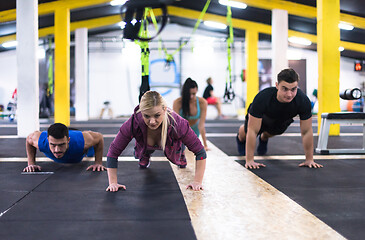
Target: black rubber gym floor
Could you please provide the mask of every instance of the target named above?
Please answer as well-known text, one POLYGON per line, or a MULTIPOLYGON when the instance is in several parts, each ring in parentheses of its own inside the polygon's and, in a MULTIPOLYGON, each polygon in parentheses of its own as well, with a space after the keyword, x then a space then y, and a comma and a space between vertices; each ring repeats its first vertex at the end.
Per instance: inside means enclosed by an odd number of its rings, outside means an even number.
POLYGON ((20 174, 25 163, 0 162, 0 210, 2 215, 0 219, 0 239, 183 239, 196 239, 185 203, 174 175, 168 162, 153 161, 150 169, 139 169, 137 162, 119 162, 118 177, 121 183, 127 185, 127 190, 114 193, 105 192, 108 182, 106 172, 88 172, 84 170, 91 162, 84 162, 74 165, 62 165, 51 162, 40 162, 44 172, 53 172, 53 174, 20 174))
MULTIPOLYGON (((306 209, 348 239, 363 239, 365 235, 365 206, 364 202, 365 196, 365 187, 364 183, 365 175, 365 159, 356 160, 347 159, 345 160, 319 160, 315 161, 325 166, 320 169, 311 169, 297 166, 303 161, 291 160, 267 160, 257 161, 266 165, 265 168, 256 169, 251 171, 258 176, 279 190, 306 209)), ((241 160, 236 161, 244 166, 245 161, 241 160)))
MULTIPOLYGON (((21 174, 22 169, 28 164, 24 162, 12 162, 0 161, 0 239, 65 239, 188 239, 196 239, 189 215, 181 192, 169 162, 152 161, 150 169, 140 169, 137 161, 119 161, 118 178, 120 183, 126 185, 127 190, 114 193, 106 192, 108 181, 106 172, 90 172, 85 170, 92 162, 84 162, 74 165, 64 165, 51 162, 37 162, 42 168, 42 172, 49 172, 54 174, 21 174)), ((106 134, 116 134, 123 121, 119 120, 72 122, 70 127, 82 130, 89 130, 96 131, 106 134)), ((0 138, 0 158, 26 157, 25 144, 25 138, 0 138)), ((6 123, 6 127, 0 127, 0 136, 9 135, 16 135, 16 125, 6 123)), ((121 156, 133 157, 134 141, 133 139, 121 156)), ((106 137, 104 141, 104 157, 106 156, 109 146, 114 137, 106 137)), ((162 151, 156 151, 152 156, 163 156, 162 151)), ((41 131, 46 130, 48 123, 42 124, 41 131)), ((37 150, 37 158, 46 156, 37 150)))
MULTIPOLYGON (((53 172, 53 174, 37 174, 33 175, 21 174, 21 170, 26 166, 26 162, 12 162, 0 161, 0 239, 34 239, 74 239, 76 235, 80 239, 196 239, 184 200, 172 170, 168 162, 152 161, 150 169, 140 170, 136 161, 119 161, 118 176, 120 183, 127 185, 127 190, 114 193, 104 192, 108 184, 106 172, 85 172, 86 168, 91 162, 68 166, 49 162, 39 162, 45 172, 53 172)), ((326 167, 319 169, 298 168, 299 160, 262 160, 268 167, 251 171, 288 196, 348 239, 362 239, 365 234, 365 208, 363 202, 365 198, 364 183, 364 160, 347 159, 349 160, 316 160, 326 167)), ((237 156, 235 136, 242 121, 229 119, 230 120, 207 120, 208 140, 230 156, 237 156), (233 136, 219 136, 219 134, 228 134, 233 136)), ((269 140, 268 155, 304 155, 301 138, 299 134, 299 121, 296 120, 286 133, 295 134, 290 136, 278 136, 269 140)), ((5 135, 16 135, 16 129, 12 123, 13 127, 0 127, 0 157, 3 158, 26 157, 24 138, 1 138, 5 135)), ((104 134, 116 134, 123 120, 98 120, 85 122, 71 122, 71 126, 78 129, 98 131, 104 134), (103 126, 104 122, 111 126, 103 126)), ((352 147, 361 146, 363 136, 348 136, 330 137, 329 147, 352 147)), ((341 133, 362 133, 362 126, 341 127, 341 133)), ((132 157, 134 144, 133 140, 122 155, 132 157)), ((113 136, 105 137, 104 156, 105 157, 113 136)), ((163 156, 162 151, 158 151, 152 156, 163 156)), ((46 129, 48 122, 42 124, 41 131, 46 129)), ((314 137, 314 148, 317 143, 317 137, 314 137)), ((43 157, 43 154, 38 152, 36 156, 43 157)), ((317 129, 314 125, 313 129, 316 134, 317 129)), ((237 162, 243 164, 242 160, 237 162)))

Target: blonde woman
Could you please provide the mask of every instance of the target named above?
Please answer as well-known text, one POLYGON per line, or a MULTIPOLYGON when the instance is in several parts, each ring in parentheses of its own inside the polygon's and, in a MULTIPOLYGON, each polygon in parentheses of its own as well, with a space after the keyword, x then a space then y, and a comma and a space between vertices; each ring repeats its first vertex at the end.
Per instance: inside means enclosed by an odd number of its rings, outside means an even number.
POLYGON ((148 91, 142 97, 139 106, 136 107, 133 114, 121 127, 117 135, 111 144, 107 156, 107 166, 109 185, 106 190, 114 192, 121 188, 126 190, 126 186, 119 184, 117 180, 117 175, 118 157, 126 147, 130 141, 134 138, 136 142, 135 152, 135 156, 139 161, 140 168, 148 168, 150 164, 150 155, 156 150, 162 150, 169 161, 181 167, 186 167, 186 160, 183 154, 184 149, 183 145, 187 146, 189 150, 195 154, 196 158, 196 167, 194 181, 186 187, 196 191, 203 190, 202 183, 205 170, 206 160, 206 153, 204 147, 196 135, 190 127, 188 121, 184 119, 170 109, 168 109, 165 101, 159 93, 155 91, 148 91))

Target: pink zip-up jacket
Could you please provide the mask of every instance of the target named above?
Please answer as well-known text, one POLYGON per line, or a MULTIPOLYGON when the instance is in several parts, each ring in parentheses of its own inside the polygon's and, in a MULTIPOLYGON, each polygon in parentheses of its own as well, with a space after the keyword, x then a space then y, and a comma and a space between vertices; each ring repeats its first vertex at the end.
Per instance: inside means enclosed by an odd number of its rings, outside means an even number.
MULTIPOLYGON (((170 117, 170 126, 168 126, 168 130, 166 144, 164 154, 174 164, 180 165, 180 157, 182 153, 182 144, 183 144, 196 155, 196 160, 201 160, 206 159, 206 152, 198 137, 190 127, 188 121, 183 118, 176 113, 169 109, 168 109, 175 121, 170 117)), ((122 125, 117 135, 111 144, 107 156, 107 168, 117 168, 117 161, 118 157, 134 137, 135 139, 135 158, 141 159, 147 150, 147 126, 144 122, 141 112, 138 112, 140 106, 137 106, 134 111, 133 115, 125 122, 122 125)))

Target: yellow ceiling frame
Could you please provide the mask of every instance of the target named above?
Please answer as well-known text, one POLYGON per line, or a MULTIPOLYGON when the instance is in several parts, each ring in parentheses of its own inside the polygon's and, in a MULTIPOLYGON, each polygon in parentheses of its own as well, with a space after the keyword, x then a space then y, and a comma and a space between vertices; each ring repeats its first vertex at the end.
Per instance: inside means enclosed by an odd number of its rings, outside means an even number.
MULTIPOLYGON (((271 26, 266 24, 258 23, 245 20, 237 19, 232 19, 232 23, 233 27, 237 29, 248 30, 255 30, 261 33, 271 35, 271 26)), ((195 20, 198 19, 200 12, 198 11, 187 9, 172 6, 168 6, 168 13, 173 16, 195 20)), ((357 43, 342 41, 339 44, 347 50, 349 50, 361 52, 365 52, 365 45, 357 43)), ((317 42, 317 36, 312 34, 305 33, 291 30, 288 30, 288 36, 290 37, 292 36, 305 38, 310 40, 315 43, 317 42)), ((207 12, 202 20, 209 20, 218 22, 226 24, 226 17, 208 13, 207 12)))
MULTIPOLYGON (((90 6, 99 5, 105 4, 111 2, 111 0, 84 0, 80 1, 72 0, 59 0, 57 1, 40 4, 38 6, 38 15, 40 16, 54 13, 55 9, 62 6, 67 6, 70 10, 75 9, 85 8, 90 6)), ((16 9, 11 9, 4 11, 0 12, 0 23, 3 22, 15 21, 16 19, 16 9)))
MULTIPOLYGON (((92 29, 96 28, 103 27, 119 23, 122 20, 120 15, 112 15, 112 16, 97 18, 89 20, 79 21, 70 23, 70 31, 74 31, 78 28, 85 28, 92 29)), ((38 33, 40 38, 41 37, 45 37, 49 35, 53 35, 54 33, 54 26, 51 27, 41 28, 38 33)), ((16 39, 16 34, 11 34, 13 35, 3 36, 5 37, 0 37, 0 44, 1 44, 8 41, 15 41, 16 39)))
MULTIPOLYGON (((120 14, 106 17, 97 18, 89 20, 79 21, 70 23, 71 32, 78 28, 84 27, 90 29, 92 29, 106 26, 116 24, 122 20, 120 14)), ((266 24, 253 22, 245 20, 239 19, 232 19, 232 23, 234 28, 245 30, 254 30, 259 32, 265 34, 271 35, 271 26, 266 24)), ((172 6, 168 6, 168 11, 169 15, 194 20, 198 19, 201 11, 192 10, 179 7, 172 6)), ((340 43, 345 49, 360 52, 365 52, 365 45, 351 42, 341 41, 340 43)), ((288 37, 293 36, 306 38, 310 40, 315 43, 317 42, 317 35, 309 34, 291 30, 288 30, 288 37)), ((214 14, 206 13, 203 20, 210 20, 220 22, 226 24, 226 17, 214 14)), ((45 28, 39 29, 39 37, 43 37, 54 34, 54 27, 49 27, 45 28)), ((12 40, 16 40, 16 34, 8 35, 9 36, 0 37, 0 44, 12 40)), ((110 1, 104 0, 84 0, 82 3, 86 2, 90 3, 101 4, 110 1)), ((162 11, 157 8, 154 12, 156 16, 161 15, 162 11)), ((81 4, 75 4, 71 6, 80 8, 81 4)), ((61 2, 71 2, 71 0, 65 0, 61 2)), ((49 5, 48 10, 56 6, 50 7, 49 5)), ((267 0, 256 0, 259 2, 267 0)))
MULTIPOLYGON (((302 4, 295 3, 281 0, 233 0, 235 1, 244 3, 249 6, 268 10, 279 9, 288 11, 288 14, 299 16, 307 18, 317 18, 317 11, 316 7, 307 6, 302 4)), ((340 13, 340 21, 345 22, 353 26, 358 28, 365 29, 365 18, 360 17, 348 14, 340 13)))

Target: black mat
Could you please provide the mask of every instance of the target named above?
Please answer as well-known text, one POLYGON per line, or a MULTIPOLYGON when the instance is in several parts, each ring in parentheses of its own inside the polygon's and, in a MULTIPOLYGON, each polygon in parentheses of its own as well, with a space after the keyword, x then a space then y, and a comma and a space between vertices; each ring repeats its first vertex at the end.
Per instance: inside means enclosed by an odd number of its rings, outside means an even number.
MULTIPOLYGON (((365 206, 364 202, 365 196, 365 160, 318 160, 317 162, 324 165, 324 168, 316 169, 302 168, 297 165, 303 161, 297 161, 268 160, 264 161, 257 161, 265 164, 267 168, 262 168, 251 171, 258 176, 288 196, 348 239, 362 239, 365 235, 365 206)), ((244 160, 236 160, 242 165, 244 165, 244 160)))
MULTIPOLYGON (((269 139, 267 155, 293 155, 304 154, 301 137, 292 137, 276 136, 270 139, 269 139)), ((212 142, 216 146, 229 156, 238 156, 237 146, 235 137, 227 137, 223 138, 219 137, 208 137, 208 140, 212 142)), ((258 141, 257 139, 256 148, 258 145, 258 141)), ((315 140, 315 145, 316 143, 316 137, 315 140)))
POLYGON ((85 162, 73 165, 64 165, 48 162, 43 169, 52 169, 53 165, 57 167, 52 175, 20 175, 25 163, 0 163, 0 169, 9 168, 9 172, 1 171, 0 175, 13 174, 11 180, 17 182, 22 176, 33 178, 31 181, 41 182, 31 191, 17 191, 9 189, 6 181, 0 182, 0 194, 9 196, 6 203, 0 200, 0 208, 13 200, 13 207, 0 217, 0 239, 6 239, 10 236, 14 239, 196 239, 184 200, 172 170, 168 162, 152 161, 149 169, 139 169, 138 162, 119 162, 118 175, 119 183, 127 185, 127 190, 114 193, 104 191, 108 185, 107 172, 86 172, 86 167, 91 163, 85 162))
MULTIPOLYGON (((268 146, 268 150, 266 155, 303 155, 304 153, 301 136, 283 136, 279 135, 269 139, 268 146)), ((332 148, 336 149, 343 148, 362 148, 362 136, 330 136, 328 142, 328 148, 332 148)), ((208 137, 208 140, 212 142, 216 146, 229 156, 238 156, 237 146, 235 137, 224 137, 226 138, 218 137, 208 137)), ((318 137, 314 137, 313 140, 314 148, 318 147, 317 146, 318 137)), ((256 149, 258 145, 258 139, 256 143, 256 149)))

